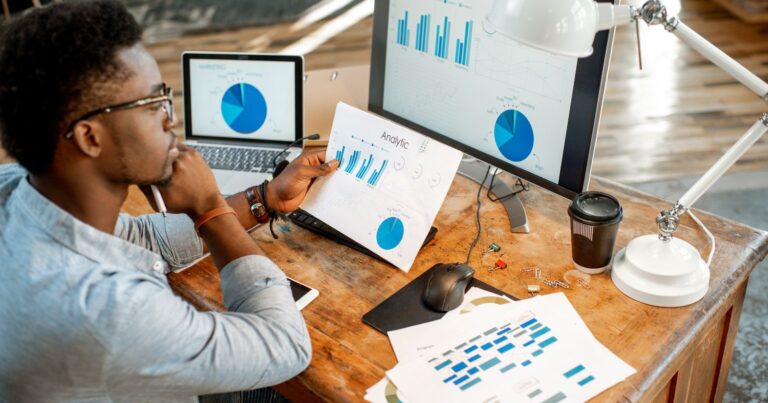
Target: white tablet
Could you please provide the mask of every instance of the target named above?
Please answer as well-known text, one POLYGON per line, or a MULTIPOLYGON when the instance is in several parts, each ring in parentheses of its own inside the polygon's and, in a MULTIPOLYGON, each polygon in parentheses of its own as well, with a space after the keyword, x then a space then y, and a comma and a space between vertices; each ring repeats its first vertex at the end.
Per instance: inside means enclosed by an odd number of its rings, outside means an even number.
MULTIPOLYGON (((288 277, 292 294, 298 309, 301 310, 305 307, 312 301, 319 296, 319 291, 288 277)), ((202 260, 210 256, 210 253, 205 253, 203 256, 193 262, 183 267, 173 270, 173 272, 177 273, 195 265, 202 260)))

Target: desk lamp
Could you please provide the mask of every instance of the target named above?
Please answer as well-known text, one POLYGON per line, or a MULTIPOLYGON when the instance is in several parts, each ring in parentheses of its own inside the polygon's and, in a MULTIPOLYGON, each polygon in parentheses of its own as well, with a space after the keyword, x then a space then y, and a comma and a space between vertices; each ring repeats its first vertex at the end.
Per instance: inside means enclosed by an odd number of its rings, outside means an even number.
MULTIPOLYGON (((620 25, 643 21, 649 25, 660 25, 746 86, 768 103, 768 84, 749 71, 695 32, 677 18, 668 14, 667 8, 658 0, 650 0, 641 5, 614 5, 610 3, 597 3, 592 0, 495 0, 483 24, 489 32, 496 32, 523 44, 556 54, 578 57, 588 57, 592 52, 592 43, 596 32, 620 25)), ((764 113, 757 121, 671 208, 662 212, 655 218, 661 233, 637 237, 616 255, 612 271, 613 284, 629 297, 647 304, 666 307, 684 306, 698 301, 706 294, 709 284, 709 265, 692 245, 673 236, 680 222, 680 218, 764 133, 768 132, 768 113, 764 113)))

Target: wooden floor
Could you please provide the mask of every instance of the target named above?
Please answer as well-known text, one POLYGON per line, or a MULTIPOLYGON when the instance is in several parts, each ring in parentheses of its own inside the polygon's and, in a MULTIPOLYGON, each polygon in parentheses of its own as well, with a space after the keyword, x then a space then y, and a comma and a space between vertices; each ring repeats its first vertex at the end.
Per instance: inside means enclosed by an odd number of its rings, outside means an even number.
MULTIPOLYGON (((617 33, 593 169, 593 173, 629 183, 671 178, 702 173, 768 109, 766 103, 660 27, 653 27, 643 30, 645 71, 638 71, 634 29, 623 29, 617 33)), ((768 79, 768 24, 756 25, 745 24, 712 2, 705 0, 683 1, 682 20, 702 35, 763 79, 768 79)), ((730 171, 768 171, 768 137, 763 137, 730 171)), ((768 174, 764 182, 768 187, 768 174)))
MULTIPOLYGON (((683 177, 702 173, 768 109, 768 105, 660 27, 643 28, 644 70, 638 70, 634 30, 624 27, 617 31, 598 142, 592 173, 627 183, 641 182, 683 177)), ((278 52, 306 37, 315 37, 334 19, 327 19, 299 29, 287 24, 194 35, 186 35, 178 39, 146 44, 150 51, 157 59, 165 80, 175 88, 180 88, 179 58, 183 50, 278 52)), ((763 79, 768 80, 768 24, 746 24, 710 0, 682 0, 681 19, 763 79)), ((305 55, 307 70, 369 63, 372 20, 366 17, 305 55)), ((760 140, 730 171, 768 171, 768 136, 760 140)))

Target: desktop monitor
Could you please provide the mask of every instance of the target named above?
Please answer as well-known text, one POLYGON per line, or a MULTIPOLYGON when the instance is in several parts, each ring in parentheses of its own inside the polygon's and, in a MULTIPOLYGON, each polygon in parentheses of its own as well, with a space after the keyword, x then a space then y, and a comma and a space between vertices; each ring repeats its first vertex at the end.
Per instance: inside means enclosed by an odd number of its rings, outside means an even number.
POLYGON ((420 132, 512 174, 569 198, 587 188, 608 65, 612 31, 599 33, 595 38, 592 57, 580 59, 556 55, 524 46, 493 32, 484 22, 493 0, 376 0, 375 5, 369 110, 420 132))

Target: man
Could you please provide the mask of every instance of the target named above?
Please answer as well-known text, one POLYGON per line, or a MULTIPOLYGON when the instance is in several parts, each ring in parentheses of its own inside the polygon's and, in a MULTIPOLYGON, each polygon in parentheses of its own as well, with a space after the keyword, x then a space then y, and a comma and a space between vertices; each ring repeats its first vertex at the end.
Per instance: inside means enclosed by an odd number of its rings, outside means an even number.
POLYGON ((302 155, 268 185, 224 199, 219 193, 211 172, 199 154, 177 142, 171 130, 175 123, 170 91, 163 83, 156 63, 141 44, 141 30, 130 14, 117 2, 99 1, 59 4, 33 11, 7 25, 0 40, 0 130, 3 148, 20 163, 0 167, 0 401, 195 401, 198 395, 252 389, 282 382, 303 371, 311 358, 311 346, 305 324, 295 305, 285 276, 262 252, 245 230, 266 217, 265 206, 275 213, 297 209, 314 177, 331 173, 339 162, 324 163, 323 152, 302 155), (181 267, 202 256, 204 242, 220 271, 224 301, 230 313, 199 312, 171 292, 164 274, 173 267, 181 267), (118 214, 132 183, 147 191, 149 185, 159 185, 169 211, 174 213, 165 218, 158 214, 134 218, 118 214))

